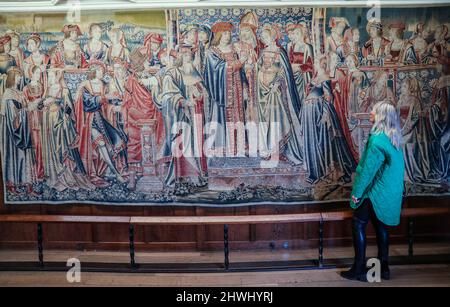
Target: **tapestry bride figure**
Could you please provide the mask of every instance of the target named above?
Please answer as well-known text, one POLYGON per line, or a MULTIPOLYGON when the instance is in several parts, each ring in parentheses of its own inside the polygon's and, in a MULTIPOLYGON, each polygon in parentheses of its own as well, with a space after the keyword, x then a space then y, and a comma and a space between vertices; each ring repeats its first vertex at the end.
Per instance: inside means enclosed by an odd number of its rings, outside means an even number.
POLYGON ((257 84, 258 94, 259 109, 261 121, 259 124, 259 148, 261 156, 274 158, 280 155, 280 159, 286 159, 295 165, 302 164, 303 160, 302 155, 302 138, 300 134, 300 123, 294 109, 292 99, 287 90, 287 83, 290 82, 280 64, 280 53, 271 51, 263 51, 258 68, 258 80, 257 84))
POLYGON ((79 144, 79 139, 75 128, 74 107, 68 89, 63 86, 63 72, 60 70, 50 70, 48 73, 49 86, 46 90, 46 94, 43 101, 44 107, 43 111, 42 134, 43 159, 45 179, 48 186, 59 191, 70 189, 76 190, 81 189, 92 190, 96 188, 88 179, 78 150, 79 144))

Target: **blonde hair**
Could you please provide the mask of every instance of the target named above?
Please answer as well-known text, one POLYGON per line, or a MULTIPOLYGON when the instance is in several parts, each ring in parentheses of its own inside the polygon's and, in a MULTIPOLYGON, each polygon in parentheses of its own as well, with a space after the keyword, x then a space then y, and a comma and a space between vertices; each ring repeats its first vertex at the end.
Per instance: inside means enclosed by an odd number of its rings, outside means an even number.
POLYGON ((373 108, 373 112, 375 113, 375 121, 373 126, 371 132, 376 134, 384 132, 390 140, 392 144, 396 149, 400 149, 403 143, 403 140, 398 113, 393 105, 387 101, 382 101, 375 104, 373 108))

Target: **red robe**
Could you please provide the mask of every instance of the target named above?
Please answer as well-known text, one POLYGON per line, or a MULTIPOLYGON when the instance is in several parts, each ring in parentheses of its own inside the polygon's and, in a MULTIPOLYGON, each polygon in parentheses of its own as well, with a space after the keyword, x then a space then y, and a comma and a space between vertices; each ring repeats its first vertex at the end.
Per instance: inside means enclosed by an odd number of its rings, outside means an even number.
POLYGON ((350 149, 351 153, 357 163, 359 160, 359 155, 355 147, 347 121, 348 112, 347 108, 348 102, 349 85, 349 79, 342 70, 336 70, 336 74, 335 78, 332 82, 333 93, 334 99, 334 106, 336 110, 338 117, 340 123, 344 134, 344 137, 350 149), (337 90, 336 85, 339 85, 340 91, 337 90))
POLYGON ((289 59, 292 64, 301 64, 301 68, 302 72, 308 72, 312 74, 314 70, 314 66, 313 62, 312 55, 308 55, 306 59, 304 58, 305 52, 295 52, 293 46, 289 49, 289 59))
POLYGON ((123 107, 126 111, 125 126, 125 130, 128 136, 128 162, 132 164, 137 164, 142 162, 141 128, 139 125, 140 120, 156 119, 157 122, 155 139, 158 150, 164 142, 164 130, 163 119, 160 112, 158 111, 153 102, 151 93, 138 81, 135 75, 129 76, 125 86, 126 90, 123 100, 123 107))
MULTIPOLYGON (((43 119, 43 115, 42 111, 37 109, 37 108, 29 112, 29 124, 31 129, 32 143, 33 148, 34 152, 34 160, 35 164, 36 176, 38 180, 44 180, 44 173, 43 156, 41 136, 42 132, 41 126, 43 119)), ((32 103, 34 100, 43 98, 44 89, 41 83, 39 93, 31 92, 29 85, 25 86, 24 90, 24 94, 29 103, 32 103)))
POLYGON ((101 176, 105 173, 107 166, 105 162, 101 159, 100 155, 96 149, 96 142, 92 140, 92 123, 94 119, 94 113, 88 112, 84 112, 83 105, 83 92, 85 88, 91 95, 100 95, 95 93, 88 82, 87 84, 79 87, 77 94, 77 99, 75 105, 76 129, 80 139, 80 143, 79 147, 80 155, 89 179, 96 187, 105 187, 109 185, 101 176))

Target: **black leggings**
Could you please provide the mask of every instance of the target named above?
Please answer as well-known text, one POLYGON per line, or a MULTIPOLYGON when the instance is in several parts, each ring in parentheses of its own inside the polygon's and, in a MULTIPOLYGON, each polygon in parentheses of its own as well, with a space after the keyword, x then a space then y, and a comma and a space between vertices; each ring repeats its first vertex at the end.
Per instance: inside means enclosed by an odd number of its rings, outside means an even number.
POLYGON ((372 202, 367 197, 363 202, 353 213, 353 236, 355 251, 355 260, 361 265, 365 265, 366 243, 366 227, 370 219, 375 229, 378 248, 378 259, 383 263, 388 263, 389 251, 389 241, 388 226, 381 222, 377 217, 373 208, 372 202))

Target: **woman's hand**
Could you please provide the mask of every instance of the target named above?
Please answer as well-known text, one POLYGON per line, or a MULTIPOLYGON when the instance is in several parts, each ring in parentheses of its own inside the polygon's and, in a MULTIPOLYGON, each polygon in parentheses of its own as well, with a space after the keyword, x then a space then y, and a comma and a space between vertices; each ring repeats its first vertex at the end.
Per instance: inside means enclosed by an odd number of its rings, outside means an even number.
POLYGON ((353 203, 357 204, 357 203, 361 200, 352 195, 352 199, 353 203))

